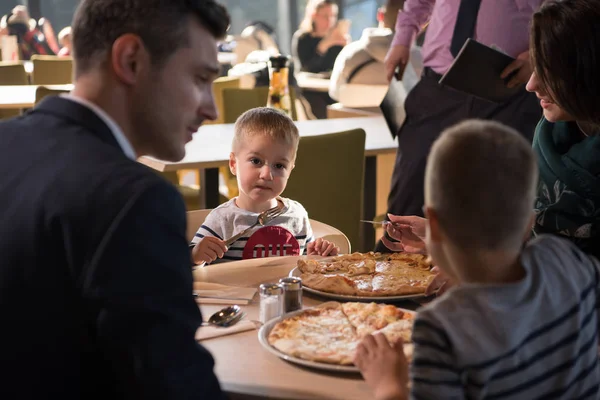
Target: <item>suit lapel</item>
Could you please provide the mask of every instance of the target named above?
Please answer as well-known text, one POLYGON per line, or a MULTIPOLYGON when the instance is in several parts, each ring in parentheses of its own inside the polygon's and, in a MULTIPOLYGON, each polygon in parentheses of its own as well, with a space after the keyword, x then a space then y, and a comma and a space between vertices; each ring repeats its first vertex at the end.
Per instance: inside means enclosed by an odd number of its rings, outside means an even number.
POLYGON ((39 113, 50 114, 62 119, 67 120, 72 123, 81 126, 102 141, 121 150, 119 145, 110 129, 103 120, 99 117, 90 109, 74 101, 58 96, 50 96, 43 99, 30 113, 39 113))

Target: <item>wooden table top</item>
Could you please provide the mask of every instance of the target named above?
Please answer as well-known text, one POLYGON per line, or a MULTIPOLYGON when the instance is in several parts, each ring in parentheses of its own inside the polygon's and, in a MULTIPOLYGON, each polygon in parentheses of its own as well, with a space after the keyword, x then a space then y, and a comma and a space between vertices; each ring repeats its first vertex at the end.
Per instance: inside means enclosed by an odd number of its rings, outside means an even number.
MULTIPOLYGON (((193 140, 186 145, 186 155, 183 160, 175 163, 167 162, 150 157, 142 157, 138 160, 148 166, 159 171, 174 171, 184 169, 196 169, 213 168, 227 165, 229 158, 234 131, 234 124, 203 125, 194 136, 193 140)), ((397 149, 397 140, 393 139, 383 117, 377 115, 376 117, 354 118, 341 118, 320 120, 296 121, 301 136, 319 135, 344 131, 352 129, 361 128, 366 131, 365 156, 395 153, 397 149)))
MULTIPOLYGON (((35 105, 35 101, 36 91, 39 85, 9 85, 7 86, 0 86, 0 109, 8 109, 31 108, 35 105)), ((53 89, 55 88, 59 90, 72 90, 73 86, 74 85, 69 84, 65 85, 42 85, 44 86, 53 89)))
MULTIPOLYGON (((360 374, 333 373, 301 367, 283 360, 264 349, 258 341, 258 331, 254 330, 205 340, 201 342, 212 354, 216 361, 215 371, 224 390, 237 394, 286 399, 333 399, 346 400, 371 398, 372 394, 360 374)), ((276 258, 247 260, 213 265, 194 271, 195 280, 219 283, 233 286, 258 287, 261 283, 276 282, 287 275, 295 266, 299 257, 278 257, 276 258)), ((240 306, 247 314, 246 319, 259 320, 259 303, 257 294, 252 304, 240 306)), ((315 306, 328 300, 305 296, 303 300, 305 308, 315 306)), ((204 318, 219 310, 224 305, 201 305, 204 318)))
POLYGON ((321 77, 319 77, 319 74, 313 74, 304 72, 300 72, 296 74, 296 80, 300 88, 307 90, 315 91, 320 92, 328 92, 330 85, 330 79, 321 77))

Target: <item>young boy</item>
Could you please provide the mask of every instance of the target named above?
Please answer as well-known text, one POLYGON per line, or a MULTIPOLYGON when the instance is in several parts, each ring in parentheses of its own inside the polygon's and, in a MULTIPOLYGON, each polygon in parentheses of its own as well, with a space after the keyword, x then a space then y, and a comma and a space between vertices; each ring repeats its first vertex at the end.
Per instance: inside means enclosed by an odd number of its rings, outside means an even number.
POLYGON ((408 366, 400 343, 392 347, 382 335, 369 336, 358 346, 355 362, 378 399, 538 399, 560 398, 569 399, 597 398, 599 385, 597 300, 600 293, 600 263, 587 256, 571 243, 555 236, 541 236, 523 246, 524 239, 530 236, 537 171, 536 161, 529 144, 514 130, 493 122, 467 121, 447 130, 434 144, 428 160, 425 184, 426 242, 428 251, 438 267, 458 284, 438 299, 420 310, 415 321, 413 335, 414 351, 410 374, 410 397, 408 393, 408 366))
POLYGON ((202 262, 209 263, 217 259, 236 260, 274 256, 311 254, 326 255, 336 255, 339 250, 334 244, 322 239, 314 239, 306 211, 299 202, 279 197, 285 188, 295 162, 299 139, 297 127, 289 117, 276 109, 262 107, 249 110, 240 116, 235 124, 233 141, 229 164, 232 174, 236 176, 240 195, 216 208, 209 214, 191 242, 195 245, 192 252, 194 262, 198 264, 202 262), (256 222, 259 214, 276 206, 283 207, 283 213, 264 227, 259 225, 246 236, 239 239, 227 248, 224 241, 252 225, 256 222))

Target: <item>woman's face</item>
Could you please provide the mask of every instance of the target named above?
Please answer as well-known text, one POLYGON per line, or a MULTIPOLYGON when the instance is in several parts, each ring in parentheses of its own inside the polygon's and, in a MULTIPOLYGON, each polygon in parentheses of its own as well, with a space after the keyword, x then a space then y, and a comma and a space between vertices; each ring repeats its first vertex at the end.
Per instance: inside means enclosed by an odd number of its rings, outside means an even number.
POLYGON ((312 19, 314 26, 314 33, 321 35, 326 33, 336 24, 337 20, 338 13, 338 9, 336 5, 326 4, 317 9, 313 15, 312 19))
POLYGON ((548 89, 545 86, 538 78, 535 71, 531 76, 526 86, 526 90, 530 92, 535 92, 536 96, 540 99, 540 104, 542 108, 544 117, 550 122, 565 121, 570 121, 575 119, 570 114, 565 111, 557 104, 552 101, 551 98, 555 97, 550 94, 548 89))

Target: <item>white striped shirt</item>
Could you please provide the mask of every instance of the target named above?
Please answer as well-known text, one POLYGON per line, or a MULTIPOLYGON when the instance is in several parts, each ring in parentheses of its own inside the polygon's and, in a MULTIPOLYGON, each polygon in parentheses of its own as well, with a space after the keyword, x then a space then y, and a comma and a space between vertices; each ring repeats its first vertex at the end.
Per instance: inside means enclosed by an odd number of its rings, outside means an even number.
POLYGON ((571 243, 554 236, 540 236, 525 247, 521 256, 521 261, 526 271, 526 277, 517 283, 495 285, 465 284, 450 290, 438 300, 420 310, 416 318, 413 335, 414 357, 411 367, 411 399, 599 399, 600 370, 598 364, 598 297, 600 293, 600 264, 595 258, 587 256, 571 243))
MULTIPOLYGON (((229 246, 228 250, 222 259, 215 262, 288 255, 300 255, 305 254, 307 244, 314 239, 307 212, 300 203, 286 198, 282 198, 284 209, 282 214, 263 227, 259 225, 229 246)), ((206 236, 212 236, 225 240, 230 238, 254 224, 259 214, 239 208, 235 203, 235 199, 231 199, 213 210, 208 216, 192 240, 192 244, 196 244, 206 236)))

